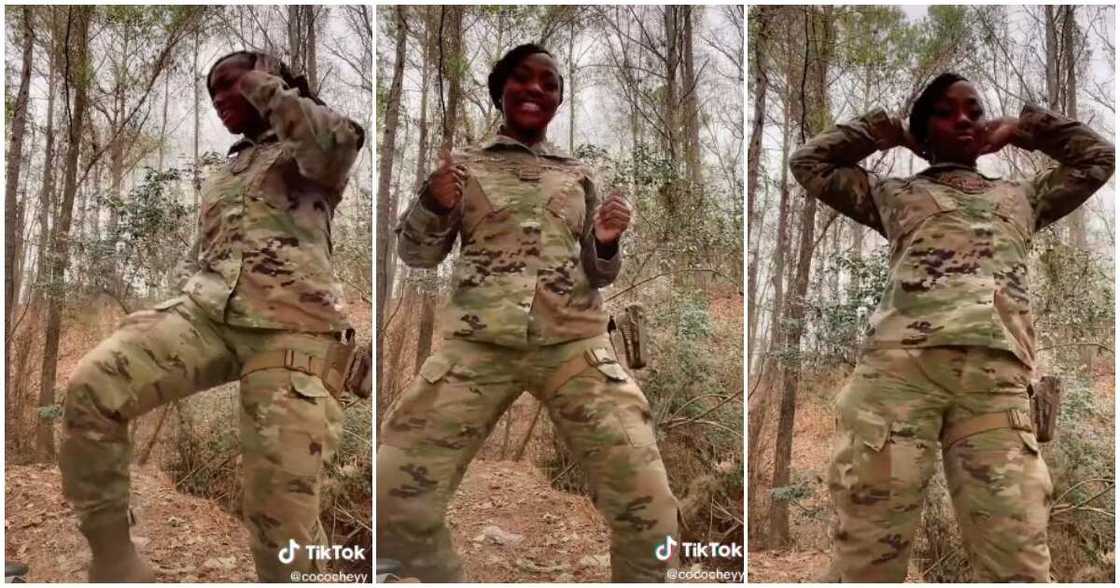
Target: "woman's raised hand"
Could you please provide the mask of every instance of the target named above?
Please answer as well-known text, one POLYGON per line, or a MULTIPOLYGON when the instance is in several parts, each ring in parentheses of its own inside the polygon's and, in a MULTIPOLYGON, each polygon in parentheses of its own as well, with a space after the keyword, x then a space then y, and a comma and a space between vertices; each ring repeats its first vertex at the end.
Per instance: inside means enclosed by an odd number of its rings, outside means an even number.
POLYGON ((614 243, 629 227, 631 217, 631 207, 620 191, 614 190, 596 211, 594 219, 594 231, 597 241, 604 244, 614 243))
POLYGON ((446 209, 452 209, 456 207, 461 199, 467 175, 466 167, 462 164, 455 164, 450 154, 450 149, 446 148, 441 151, 440 158, 440 167, 430 175, 428 190, 432 198, 442 207, 446 209))
POLYGON ((1010 144, 1028 150, 1033 149, 1030 138, 1020 127, 1018 118, 1012 117, 1001 117, 986 121, 983 128, 983 144, 980 151, 980 155, 995 153, 1010 144))

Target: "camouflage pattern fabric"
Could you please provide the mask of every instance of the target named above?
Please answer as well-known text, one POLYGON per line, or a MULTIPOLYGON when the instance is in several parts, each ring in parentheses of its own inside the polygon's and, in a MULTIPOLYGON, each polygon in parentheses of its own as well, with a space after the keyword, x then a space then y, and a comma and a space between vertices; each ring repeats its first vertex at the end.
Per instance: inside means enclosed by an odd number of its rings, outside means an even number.
MULTIPOLYGON (((949 428, 979 416, 1013 410, 1028 414, 1030 369, 1007 351, 977 347, 939 347, 920 349, 888 349, 868 351, 836 400, 838 424, 828 481, 837 514, 833 531, 834 561, 828 580, 850 582, 904 582, 915 529, 921 517, 927 485, 934 471, 939 440, 949 428)), ((1004 427, 972 434, 941 450, 953 505, 977 582, 1049 582, 1050 555, 1046 539, 1053 486, 1035 436, 1031 431, 1004 427)))
POLYGON ((888 238, 891 243, 890 274, 887 288, 870 322, 868 347, 876 349, 971 345, 1003 350, 1013 353, 1028 366, 1033 366, 1035 338, 1027 276, 1028 254, 1033 233, 1063 217, 1085 201, 1110 178, 1114 168, 1114 145, 1084 125, 1030 105, 1024 107, 1018 121, 1040 150, 1060 165, 1025 181, 1008 181, 985 177, 972 168, 954 164, 936 164, 910 178, 881 178, 862 169, 856 164, 877 149, 894 147, 902 131, 901 122, 880 109, 853 121, 833 127, 804 144, 791 159, 791 170, 808 193, 888 238))
POLYGON ((424 581, 461 581, 461 562, 455 552, 445 520, 446 509, 470 462, 505 411, 525 389, 532 391, 547 409, 556 428, 588 473, 595 504, 610 525, 612 577, 615 581, 665 582, 666 569, 677 564, 677 555, 665 562, 655 559, 654 548, 670 534, 677 539, 677 507, 656 444, 650 406, 634 380, 621 367, 610 352, 607 335, 526 350, 454 338, 425 361, 417 378, 390 408, 381 428, 377 462, 377 555, 402 561, 402 575, 413 575, 424 581), (590 349, 600 349, 611 361, 594 367, 591 363, 550 394, 542 392, 559 367, 590 349))
POLYGON ((235 326, 322 332, 347 329, 341 287, 332 274, 331 221, 357 154, 358 134, 352 121, 288 89, 281 78, 259 71, 250 71, 242 79, 243 95, 268 120, 271 130, 255 142, 246 139, 233 147, 228 164, 210 174, 202 190, 198 237, 184 273, 190 276, 183 288, 216 321, 235 326))
POLYGON ((240 379, 242 463, 244 478, 244 513, 260 580, 288 582, 292 571, 322 571, 320 564, 306 559, 306 550, 299 550, 297 559, 287 566, 278 560, 278 551, 293 539, 301 545, 329 543, 318 518, 322 473, 338 444, 342 420, 341 408, 318 377, 286 369, 263 369, 239 377, 241 365, 256 354, 277 349, 292 349, 323 358, 332 340, 328 335, 233 327, 214 322, 204 308, 182 295, 155 308, 130 314, 115 333, 84 356, 70 379, 64 403, 64 436, 60 459, 65 495, 77 513, 83 530, 97 528, 120 517, 128 507, 131 452, 127 423, 159 406, 213 386, 240 379))
POLYGON ((589 170, 577 161, 559 155, 555 148, 543 142, 531 148, 500 134, 486 145, 453 155, 456 162, 467 166, 468 177, 459 206, 445 214, 436 213, 424 186, 420 195, 402 216, 397 229, 399 254, 405 263, 414 267, 434 267, 448 255, 457 239, 461 239, 461 253, 453 267, 451 300, 439 319, 445 336, 524 349, 539 345, 551 345, 599 335, 606 331, 607 318, 598 289, 614 281, 621 267, 621 247, 608 260, 600 257, 592 229, 594 212, 599 200, 589 170))

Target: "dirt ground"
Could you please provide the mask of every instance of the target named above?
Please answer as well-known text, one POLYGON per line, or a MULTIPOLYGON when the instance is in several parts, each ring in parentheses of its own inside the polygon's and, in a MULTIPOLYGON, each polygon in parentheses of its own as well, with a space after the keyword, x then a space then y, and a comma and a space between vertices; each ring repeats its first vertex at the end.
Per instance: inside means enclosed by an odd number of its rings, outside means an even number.
MULTIPOLYGON (((151 466, 132 469, 132 503, 137 522, 131 534, 142 556, 150 561, 160 582, 254 582, 257 578, 249 548, 247 533, 240 521, 208 500, 179 493, 162 471, 151 466)), ((5 475, 5 557, 30 565, 27 582, 85 582, 90 555, 86 542, 79 532, 75 515, 62 497, 60 474, 56 466, 38 465, 25 466, 7 465, 5 475)))

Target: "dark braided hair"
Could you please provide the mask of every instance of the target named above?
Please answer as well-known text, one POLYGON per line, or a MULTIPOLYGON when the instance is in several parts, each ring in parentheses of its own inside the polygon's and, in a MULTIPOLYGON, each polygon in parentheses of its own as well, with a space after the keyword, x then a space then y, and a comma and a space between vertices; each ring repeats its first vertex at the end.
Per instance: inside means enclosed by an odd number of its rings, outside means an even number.
POLYGON ((932 109, 934 104, 952 84, 961 81, 970 81, 956 73, 945 72, 933 79, 923 90, 913 105, 909 117, 909 132, 924 149, 928 139, 928 123, 932 113, 932 109))
MULTIPOLYGON (((288 65, 281 60, 274 58, 279 66, 279 75, 290 88, 295 88, 301 96, 309 99, 321 106, 328 106, 317 95, 312 92, 306 76, 297 76, 292 73, 288 65)), ((207 74, 207 89, 212 100, 214 96, 212 84, 212 77, 219 65, 230 59, 243 56, 249 58, 249 68, 254 68, 258 59, 267 55, 266 54, 254 51, 240 50, 225 55, 214 62, 207 74)), ((355 131, 358 135, 358 150, 364 145, 365 135, 364 129, 354 121, 350 121, 355 131)))
MULTIPOLYGON (((534 54, 542 53, 554 57, 548 50, 534 43, 528 43, 517 46, 506 53, 499 61, 495 63, 488 77, 488 89, 493 104, 500 110, 502 106, 502 96, 505 84, 515 68, 527 57, 534 54)), ((561 99, 563 101, 564 80, 563 76, 558 74, 561 99)))

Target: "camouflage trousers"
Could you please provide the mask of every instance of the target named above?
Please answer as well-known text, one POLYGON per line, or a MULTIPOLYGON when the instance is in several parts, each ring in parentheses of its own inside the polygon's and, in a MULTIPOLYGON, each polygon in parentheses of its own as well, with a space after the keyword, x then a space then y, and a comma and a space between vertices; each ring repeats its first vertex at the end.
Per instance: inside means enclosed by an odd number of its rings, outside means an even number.
POLYGON ((664 581, 667 568, 676 564, 676 554, 665 562, 655 558, 655 547, 669 536, 677 536, 677 508, 656 443, 649 404, 634 380, 613 359, 606 335, 524 351, 491 344, 452 339, 425 361, 417 378, 389 410, 381 427, 377 463, 378 555, 402 561, 404 574, 426 581, 460 581, 462 564, 455 552, 445 520, 445 511, 469 464, 502 415, 524 390, 530 390, 543 404, 558 431, 588 473, 596 506, 611 528, 611 560, 613 581, 664 581), (580 366, 578 358, 593 349, 611 362, 596 366, 590 361, 580 366), (569 379, 557 373, 575 373, 569 379))
POLYGON ((182 296, 127 317, 117 331, 84 356, 70 379, 64 404, 64 437, 60 460, 65 495, 76 511, 83 531, 87 533, 128 511, 131 450, 127 423, 157 407, 227 382, 240 380, 240 423, 245 519, 258 575, 262 581, 287 582, 293 571, 324 571, 300 548, 291 564, 281 563, 277 553, 294 539, 300 546, 329 544, 319 520, 321 479, 338 443, 342 419, 341 408, 317 376, 284 368, 262 369, 241 374, 243 364, 258 353, 280 349, 290 349, 323 358, 331 335, 233 327, 216 323, 187 296, 182 296))
POLYGON ((833 565, 830 580, 847 582, 904 581, 916 526, 920 520, 927 487, 935 468, 936 452, 940 444, 949 489, 963 541, 979 582, 1050 581, 1050 556, 1046 534, 1053 486, 1034 433, 1029 430, 1029 369, 1008 352, 980 347, 936 347, 921 349, 890 349, 868 351, 837 399, 838 429, 828 480, 837 515, 833 532, 833 565), (1019 415, 1016 425, 969 432, 979 422, 999 413, 1019 415))

